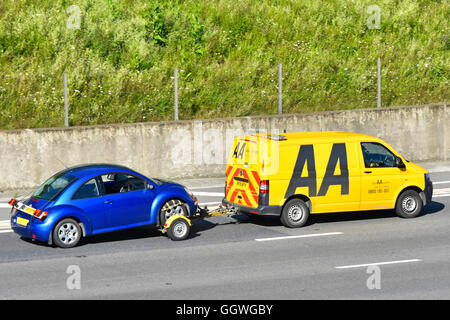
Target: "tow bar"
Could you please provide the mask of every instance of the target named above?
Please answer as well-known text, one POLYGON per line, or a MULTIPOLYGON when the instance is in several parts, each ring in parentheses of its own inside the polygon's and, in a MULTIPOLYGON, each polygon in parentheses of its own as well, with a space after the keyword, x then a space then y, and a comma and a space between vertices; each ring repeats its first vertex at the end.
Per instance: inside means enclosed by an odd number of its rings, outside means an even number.
POLYGON ((208 217, 212 217, 216 216, 223 215, 231 216, 237 214, 237 208, 230 206, 225 206, 221 205, 215 209, 210 211, 206 206, 204 208, 198 207, 196 214, 190 217, 189 218, 179 214, 172 215, 166 220, 163 227, 158 230, 167 235, 171 240, 176 241, 185 240, 189 236, 192 223, 192 221, 208 217))

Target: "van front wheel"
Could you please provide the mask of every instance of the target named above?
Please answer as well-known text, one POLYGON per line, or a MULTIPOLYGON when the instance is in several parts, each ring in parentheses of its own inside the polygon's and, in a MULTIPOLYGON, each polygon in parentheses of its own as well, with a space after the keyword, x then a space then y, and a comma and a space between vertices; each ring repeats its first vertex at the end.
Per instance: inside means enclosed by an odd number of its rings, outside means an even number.
POLYGON ((292 228, 296 228, 301 227, 305 225, 309 217, 309 209, 305 202, 299 199, 290 199, 286 204, 283 209, 280 220, 284 226, 292 228))
POLYGON ((400 195, 397 201, 396 208, 396 212, 400 217, 405 218, 412 218, 417 217, 420 213, 423 207, 423 202, 420 196, 416 191, 412 190, 407 190, 400 195))

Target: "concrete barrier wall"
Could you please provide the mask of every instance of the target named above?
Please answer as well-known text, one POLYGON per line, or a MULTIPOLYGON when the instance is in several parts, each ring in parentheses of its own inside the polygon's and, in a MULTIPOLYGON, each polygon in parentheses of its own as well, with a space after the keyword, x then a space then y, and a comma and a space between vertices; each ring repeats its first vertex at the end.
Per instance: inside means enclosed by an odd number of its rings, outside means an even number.
POLYGON ((234 136, 261 131, 326 131, 333 130, 364 133, 382 138, 408 159, 424 161, 429 160, 450 160, 450 110, 445 103, 420 106, 354 110, 315 113, 262 116, 222 119, 92 126, 64 128, 0 131, 0 189, 4 190, 34 187, 65 166, 71 166, 86 163, 114 163, 128 166, 150 177, 173 178, 224 176, 226 158, 234 136))

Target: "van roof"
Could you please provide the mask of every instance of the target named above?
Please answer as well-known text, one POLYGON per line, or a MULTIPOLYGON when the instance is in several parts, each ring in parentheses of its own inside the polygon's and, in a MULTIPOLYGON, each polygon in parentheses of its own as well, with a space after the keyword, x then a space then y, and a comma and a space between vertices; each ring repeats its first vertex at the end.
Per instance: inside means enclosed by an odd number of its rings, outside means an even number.
POLYGON ((340 138, 344 138, 348 140, 360 140, 361 138, 366 139, 370 139, 372 140, 377 138, 368 135, 357 133, 338 131, 322 131, 320 132, 299 132, 277 133, 258 133, 253 137, 268 138, 273 140, 282 141, 298 142, 298 140, 319 141, 340 138))

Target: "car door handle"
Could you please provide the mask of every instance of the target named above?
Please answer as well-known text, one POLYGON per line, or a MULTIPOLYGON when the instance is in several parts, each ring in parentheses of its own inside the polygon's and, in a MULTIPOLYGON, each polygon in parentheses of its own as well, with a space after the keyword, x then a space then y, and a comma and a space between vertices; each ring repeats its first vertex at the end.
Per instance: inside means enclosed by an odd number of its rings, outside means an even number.
POLYGON ((111 204, 113 201, 109 199, 108 199, 104 201, 104 204, 111 204))
POLYGON ((364 171, 364 173, 372 173, 372 171, 364 171))

